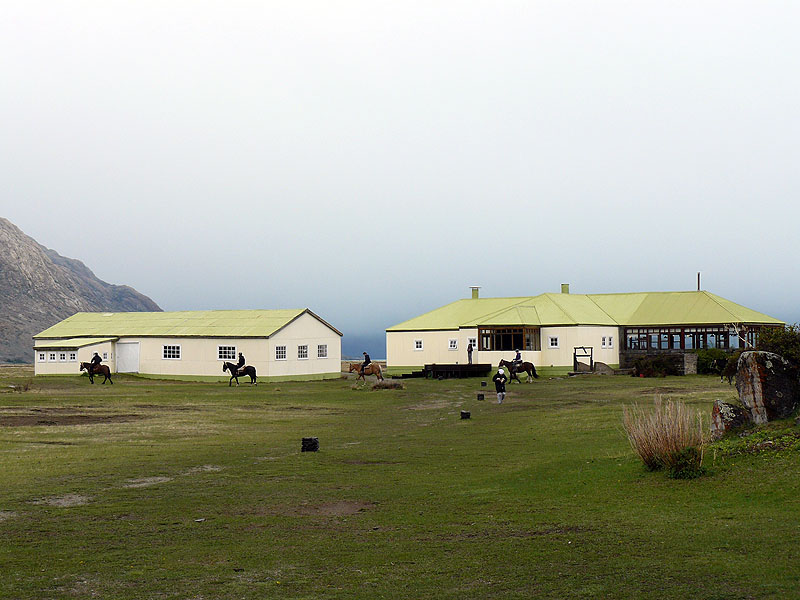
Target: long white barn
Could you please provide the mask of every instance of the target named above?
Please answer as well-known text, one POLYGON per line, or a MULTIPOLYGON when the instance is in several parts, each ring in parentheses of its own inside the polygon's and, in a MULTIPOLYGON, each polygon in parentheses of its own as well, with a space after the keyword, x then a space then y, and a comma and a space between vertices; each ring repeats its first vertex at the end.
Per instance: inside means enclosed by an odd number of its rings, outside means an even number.
POLYGON ((96 351, 113 372, 181 379, 222 379, 228 376, 221 371, 224 361, 236 362, 239 352, 244 353, 247 364, 256 367, 259 379, 319 379, 339 377, 341 369, 341 332, 308 309, 238 310, 114 313, 78 313, 34 336, 35 375, 79 373, 79 362, 89 361, 96 351))

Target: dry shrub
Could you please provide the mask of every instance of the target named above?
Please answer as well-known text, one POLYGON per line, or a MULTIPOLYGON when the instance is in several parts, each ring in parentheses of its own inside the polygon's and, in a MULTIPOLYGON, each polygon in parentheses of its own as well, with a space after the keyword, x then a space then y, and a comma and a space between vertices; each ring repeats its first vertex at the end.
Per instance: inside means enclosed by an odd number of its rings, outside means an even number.
POLYGON ((401 381, 395 380, 390 380, 386 379, 377 382, 371 386, 373 390, 392 389, 405 389, 404 385, 401 381))
POLYGON ((649 470, 666 469, 671 478, 690 478, 698 476, 703 472, 702 463, 705 440, 703 433, 702 415, 697 411, 690 409, 684 403, 669 401, 663 404, 660 397, 656 397, 652 410, 635 405, 628 407, 623 405, 623 424, 632 447, 649 470))

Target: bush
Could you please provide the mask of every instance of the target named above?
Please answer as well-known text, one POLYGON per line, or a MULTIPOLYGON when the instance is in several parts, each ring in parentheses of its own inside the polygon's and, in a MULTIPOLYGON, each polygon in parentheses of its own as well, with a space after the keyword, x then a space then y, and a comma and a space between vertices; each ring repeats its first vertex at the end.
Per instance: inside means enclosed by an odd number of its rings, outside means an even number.
POLYGON ((670 458, 670 463, 667 469, 667 476, 673 479, 691 479, 699 477, 705 473, 705 469, 702 465, 703 459, 703 453, 702 448, 690 447, 673 454, 670 458))
POLYGON ((698 374, 719 374, 719 371, 712 370, 712 364, 714 360, 727 361, 730 355, 722 349, 711 348, 709 349, 696 350, 695 352, 698 356, 697 369, 698 374))
POLYGON ((663 405, 660 397, 656 397, 652 411, 638 406, 623 407, 623 425, 633 449, 639 456, 647 469, 652 471, 666 469, 671 477, 686 478, 689 473, 696 473, 691 477, 698 477, 702 472, 702 462, 705 440, 703 434, 702 418, 698 412, 687 408, 684 403, 668 401, 663 405))
POLYGON ((771 352, 779 355, 788 360, 796 368, 800 367, 800 325, 795 324, 784 327, 765 327, 760 330, 758 337, 757 350, 771 352))
POLYGON ((682 371, 682 364, 683 358, 679 355, 671 355, 663 354, 652 356, 645 356, 635 359, 633 366, 633 376, 656 377, 663 377, 669 375, 680 375, 682 371))

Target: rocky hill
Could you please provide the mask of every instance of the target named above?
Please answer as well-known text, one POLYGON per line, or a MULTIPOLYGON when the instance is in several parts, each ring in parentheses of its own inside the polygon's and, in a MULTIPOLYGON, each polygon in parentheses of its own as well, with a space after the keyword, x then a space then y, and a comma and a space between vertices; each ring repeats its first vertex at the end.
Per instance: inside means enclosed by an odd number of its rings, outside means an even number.
POLYGON ((157 303, 128 286, 109 284, 99 279, 80 261, 64 257, 38 243, 5 218, 0 217, 0 362, 29 363, 33 361, 32 336, 76 312, 87 311, 161 311, 157 303))

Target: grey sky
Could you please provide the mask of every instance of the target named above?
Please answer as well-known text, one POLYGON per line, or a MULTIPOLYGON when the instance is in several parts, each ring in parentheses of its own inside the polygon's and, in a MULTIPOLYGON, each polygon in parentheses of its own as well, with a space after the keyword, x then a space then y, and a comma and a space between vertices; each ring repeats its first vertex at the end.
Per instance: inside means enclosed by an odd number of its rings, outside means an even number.
POLYGON ((696 271, 703 271, 703 288, 790 322, 800 321, 797 226, 800 41, 800 5, 793 2, 378 2, 18 1, 0 7, 0 173, 3 182, 0 212, 41 243, 84 262, 106 281, 131 284, 167 309, 310 307, 347 334, 378 335, 386 327, 469 294, 468 285, 482 285, 483 296, 535 295, 569 282, 576 293, 695 289, 696 271))

